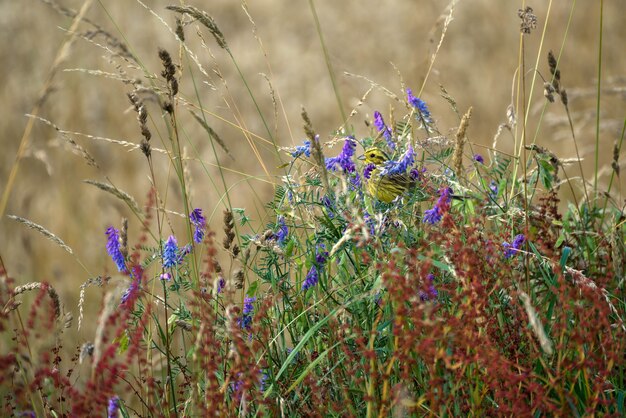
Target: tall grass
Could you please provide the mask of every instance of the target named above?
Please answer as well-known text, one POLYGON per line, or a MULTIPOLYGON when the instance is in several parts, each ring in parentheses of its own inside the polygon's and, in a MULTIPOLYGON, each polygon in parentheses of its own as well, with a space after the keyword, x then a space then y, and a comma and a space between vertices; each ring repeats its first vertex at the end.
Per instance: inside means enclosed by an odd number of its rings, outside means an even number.
MULTIPOLYGON (((45 282, 23 284, 0 264, 0 329, 3 333, 0 374, 3 413, 9 416, 423 416, 623 416, 625 393, 626 306, 624 294, 626 231, 623 208, 611 187, 619 172, 624 130, 613 147, 611 183, 603 195, 589 193, 578 154, 579 175, 572 176, 565 161, 528 138, 529 102, 542 94, 527 85, 528 70, 543 77, 546 106, 562 106, 569 118, 573 145, 578 148, 558 59, 539 48, 537 68, 527 69, 527 37, 535 33, 537 18, 529 7, 519 11, 521 22, 516 89, 507 120, 497 131, 509 131, 516 142, 513 155, 493 147, 479 153, 468 137, 472 125, 480 122, 470 107, 463 109, 442 87, 442 93, 459 117, 457 126, 440 126, 426 102, 407 85, 395 92, 373 83, 357 107, 377 88, 388 94, 397 108, 367 120, 365 132, 349 124, 357 111, 346 117, 329 55, 325 54, 344 123, 335 132, 319 132, 305 109, 301 110, 304 141, 288 148, 280 145, 218 23, 205 11, 189 6, 170 6, 167 18, 154 13, 163 24, 175 18, 171 32, 179 47, 175 53, 158 47, 159 68, 148 68, 119 37, 104 31, 108 59, 118 64, 116 76, 128 86, 129 105, 137 120, 138 143, 119 143, 141 152, 150 182, 142 204, 108 180, 89 183, 126 205, 133 218, 115 221, 95 239, 111 259, 109 270, 81 285, 77 325, 90 334, 84 344, 68 338, 67 328, 74 326, 55 289, 45 282), (263 169, 279 166, 280 176, 262 214, 233 206, 233 185, 228 183, 226 162, 239 145, 223 140, 209 123, 214 114, 204 102, 198 86, 211 78, 198 57, 209 50, 207 33, 237 69, 265 133, 258 136, 246 128, 234 98, 223 97, 263 169), (401 166, 415 184, 389 205, 368 194, 368 168, 356 158, 371 145, 383 149, 391 158, 387 168, 401 166), (212 209, 194 205, 192 160, 202 160, 184 122, 186 113, 203 129, 217 164, 214 171, 203 165, 207 178, 223 195, 212 209), (84 305, 99 303, 100 312, 92 327, 83 320, 84 305), (223 235, 209 229, 209 219, 221 211, 223 235), (166 154, 169 173, 165 181, 155 155, 166 154), (200 35, 204 50, 193 52, 186 38, 200 35), (180 207, 171 210, 169 194, 180 194, 180 207), (277 155, 269 162, 258 149, 265 146, 277 155), (87 287, 99 286, 100 297, 85 294, 87 287), (128 76, 126 67, 140 71, 142 80, 128 76), (561 201, 564 190, 571 192, 574 201, 561 201), (30 306, 22 301, 32 291, 30 306)), ((74 254, 78 252, 43 226, 18 216, 11 216, 74 254)), ((433 68, 457 4, 452 1, 429 69, 433 68)), ((313 20, 323 43, 322 26, 310 1, 313 20)), ((272 88, 271 93, 277 115, 281 96, 272 88)), ((74 134, 41 118, 65 137, 74 134)), ((73 148, 88 161, 98 162, 82 148, 73 148)), ((75 35, 91 41, 91 32, 75 35)))

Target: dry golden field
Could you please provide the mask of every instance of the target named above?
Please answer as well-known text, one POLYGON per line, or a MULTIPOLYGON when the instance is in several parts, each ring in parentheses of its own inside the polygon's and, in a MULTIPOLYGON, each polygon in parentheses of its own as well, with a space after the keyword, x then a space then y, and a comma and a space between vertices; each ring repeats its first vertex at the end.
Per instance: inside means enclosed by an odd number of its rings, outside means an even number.
MULTIPOLYGON (((116 78, 122 69, 129 79, 139 78, 148 86, 150 74, 158 78, 162 67, 156 49, 165 48, 177 59, 180 47, 170 29, 175 26, 175 14, 164 8, 176 0, 93 0, 86 16, 128 46, 149 74, 119 59, 111 61, 104 37, 96 35, 90 42, 78 36, 56 68, 54 63, 68 38, 72 19, 57 12, 48 0, 5 0, 0 3, 2 101, 7 111, 0 120, 0 189, 4 192, 29 118, 53 70, 52 87, 38 114, 62 129, 94 136, 68 135, 92 156, 98 167, 88 165, 56 130, 36 120, 23 153, 5 212, 27 218, 53 232, 74 250, 73 256, 35 232, 4 216, 0 222, 0 256, 10 275, 19 283, 48 280, 58 290, 69 309, 76 309, 79 285, 90 277, 116 273, 105 251, 105 227, 130 217, 130 243, 140 228, 123 202, 82 181, 88 179, 111 183, 130 194, 142 207, 150 185, 147 165, 142 153, 94 137, 139 143, 141 135, 127 96, 132 87, 116 78)), ((418 92, 429 73, 421 94, 444 133, 455 132, 459 118, 441 94, 440 85, 454 98, 460 113, 474 106, 468 134, 477 151, 486 154, 500 123, 505 121, 519 60, 519 1, 461 0, 456 5, 430 72, 429 63, 442 38, 449 2, 405 0, 394 1, 315 1, 316 9, 344 112, 357 111, 348 121, 358 136, 370 132, 365 123, 376 109, 386 114, 404 105, 375 87, 360 106, 359 102, 370 87, 370 80, 400 96, 404 86, 418 92)), ((238 0, 186 1, 213 15, 280 145, 288 146, 302 142, 301 106, 305 106, 319 134, 326 138, 343 123, 309 1, 249 0, 247 16, 238 0)), ((196 102, 196 87, 212 128, 223 138, 233 158, 218 150, 219 162, 229 171, 225 182, 232 188, 235 207, 245 207, 255 226, 267 222, 264 205, 271 197, 279 163, 255 107, 232 61, 206 30, 191 22, 185 29, 188 44, 207 73, 203 76, 196 63, 183 62, 181 97, 196 102)), ((588 177, 594 170, 599 31, 599 1, 542 1, 531 4, 538 18, 537 29, 526 38, 525 65, 548 77, 547 50, 559 55, 563 86, 568 90, 575 129, 588 177)), ((626 34, 622 0, 604 1, 600 145, 600 168, 611 161, 613 141, 620 135, 626 108, 626 34)), ((216 157, 204 132, 188 112, 180 112, 193 207, 203 207, 215 229, 220 230, 223 187, 217 176, 216 157)), ((565 159, 575 156, 565 112, 557 103, 545 107, 541 78, 537 77, 529 111, 528 137, 565 159)), ((168 210, 179 211, 180 193, 168 157, 154 152, 159 192, 168 210)), ((154 148, 161 148, 166 139, 159 107, 149 106, 154 148)), ((498 149, 512 152, 513 138, 505 133, 499 138, 498 149)), ((95 290, 86 309, 92 313, 98 309, 99 294, 95 290)), ((60 0, 58 5, 79 10, 85 2, 60 0)), ((82 22, 77 29, 82 35, 94 28, 82 22)), ((580 176, 576 165, 570 165, 568 176, 580 176)), ((527 71, 528 91, 535 72, 527 71)), ((178 217, 171 215, 174 228, 178 217)))

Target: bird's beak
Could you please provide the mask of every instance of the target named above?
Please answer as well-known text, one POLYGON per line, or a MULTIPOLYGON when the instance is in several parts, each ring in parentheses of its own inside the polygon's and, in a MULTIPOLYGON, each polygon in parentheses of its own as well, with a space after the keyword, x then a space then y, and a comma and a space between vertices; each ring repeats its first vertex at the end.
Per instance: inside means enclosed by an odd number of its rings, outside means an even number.
POLYGON ((365 160, 365 156, 364 154, 359 156, 356 158, 359 160, 365 160))

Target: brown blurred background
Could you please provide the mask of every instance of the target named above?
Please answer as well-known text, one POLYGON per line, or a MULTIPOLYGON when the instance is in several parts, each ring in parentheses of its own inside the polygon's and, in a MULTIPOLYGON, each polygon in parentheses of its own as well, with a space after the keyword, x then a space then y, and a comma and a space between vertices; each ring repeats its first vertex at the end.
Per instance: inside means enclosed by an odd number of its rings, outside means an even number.
MULTIPOLYGON (((149 186, 148 167, 142 154, 106 142, 71 136, 95 158, 100 168, 89 167, 50 126, 37 122, 6 211, 44 225, 71 246, 87 271, 68 254, 38 234, 5 217, 0 222, 0 253, 10 273, 19 283, 46 280, 58 289, 68 308, 75 310, 79 285, 90 277, 116 272, 105 251, 105 228, 112 224, 119 228, 121 216, 130 217, 130 243, 138 236, 139 223, 119 200, 81 181, 87 179, 112 182, 143 205, 149 186)), ((213 16, 224 35, 272 130, 276 127, 279 144, 289 146, 303 141, 300 114, 303 104, 323 139, 332 133, 342 122, 308 1, 249 0, 249 10, 267 54, 265 58, 240 2, 234 0, 188 1, 213 16), (283 105, 276 120, 268 83, 260 73, 267 74, 283 105)), ((447 2, 404 0, 385 2, 371 0, 317 1, 315 5, 346 113, 351 112, 370 85, 363 79, 345 76, 344 72, 361 75, 402 96, 402 81, 417 93, 427 72, 429 60, 441 37, 447 2)), ((473 106, 468 138, 476 144, 490 145, 499 124, 505 121, 519 52, 520 1, 465 0, 459 2, 422 95, 443 133, 455 131, 459 119, 440 95, 440 84, 454 97, 461 113, 473 106)), ((242 126, 264 138, 268 136, 246 90, 226 52, 217 47, 208 30, 200 29, 209 49, 200 46, 196 22, 186 27, 186 40, 211 78, 206 77, 184 59, 180 96, 196 103, 191 70, 210 124, 226 142, 235 160, 218 151, 219 160, 232 171, 225 179, 232 187, 234 207, 244 207, 257 226, 268 221, 263 204, 271 198, 279 164, 271 147, 259 140, 255 141, 271 176, 267 177, 241 130, 231 125, 242 126), (228 87, 214 74, 218 70, 228 87)), ((2 100, 7 111, 0 121, 1 154, 0 183, 4 190, 29 114, 37 99, 71 22, 43 1, 34 0, 0 1, 2 100)), ((548 78, 547 50, 559 51, 566 35, 560 66, 563 86, 567 88, 587 177, 593 175, 593 159, 599 23, 599 2, 578 1, 567 33, 571 1, 555 1, 548 16, 547 1, 531 3, 539 22, 536 30, 526 38, 526 68, 535 67, 544 23, 549 18, 537 69, 548 78)), ((54 79, 54 90, 39 113, 63 129, 137 143, 141 140, 137 122, 126 95, 132 88, 117 80, 75 71, 62 71, 54 79)), ((165 25, 138 2, 130 0, 96 0, 86 15, 120 40, 124 40, 150 73, 158 76, 162 70, 156 48, 166 48, 178 61, 179 45, 165 25)), ((609 165, 614 140, 619 136, 625 113, 626 56, 623 52, 626 35, 621 0, 605 1, 600 167, 609 165)), ((216 160, 206 135, 185 109, 181 109, 182 142, 188 152, 193 206, 204 208, 215 230, 220 231, 223 187, 214 167, 216 160)), ((562 107, 556 103, 548 106, 536 140, 564 159, 576 156, 562 107)), ((105 50, 78 38, 61 68, 117 72, 105 50)), ((375 89, 349 121, 359 136, 369 132, 363 121, 378 109, 387 117, 391 105, 401 117, 403 106, 375 89)), ((159 191, 167 208, 180 213, 180 191, 167 157, 155 153, 159 191)), ((154 147, 163 148, 167 140, 159 109, 149 104, 154 147)), ((529 137, 534 136, 544 101, 539 77, 530 108, 529 137)), ((177 15, 164 9, 174 1, 144 0, 172 28, 177 15)), ((512 152, 512 136, 503 134, 498 147, 512 152)), ((117 59, 129 76, 143 78, 143 73, 117 59)), ((58 0, 65 7, 79 9, 83 1, 58 0)), ((571 178, 580 175, 576 166, 567 169, 571 178)), ((175 232, 182 236, 183 232, 173 215, 175 232)), ((92 29, 83 23, 80 31, 92 29)))

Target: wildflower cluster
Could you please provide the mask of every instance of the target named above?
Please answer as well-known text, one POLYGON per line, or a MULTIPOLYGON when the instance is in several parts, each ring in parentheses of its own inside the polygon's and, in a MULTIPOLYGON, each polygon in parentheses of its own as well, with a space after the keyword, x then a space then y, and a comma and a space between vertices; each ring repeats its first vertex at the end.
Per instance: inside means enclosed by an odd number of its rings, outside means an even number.
POLYGON ((444 187, 439 191, 440 195, 434 207, 424 212, 423 222, 433 225, 439 222, 442 218, 444 213, 448 211, 450 207, 450 198, 452 190, 448 187, 444 187))
POLYGON ((374 113, 374 124, 377 129, 381 134, 385 140, 388 146, 392 151, 396 149, 396 145, 394 142, 391 128, 386 125, 382 116, 380 112, 376 111, 374 113))
POLYGON ((119 234, 119 230, 115 229, 115 228, 111 226, 106 229, 107 241, 106 247, 108 253, 111 257, 115 263, 117 267, 120 272, 125 272, 126 270, 125 260, 124 256, 121 251, 120 247, 119 234))
POLYGON ((515 237, 512 243, 509 243, 505 241, 502 245, 505 251, 504 254, 505 258, 509 258, 513 257, 517 253, 518 253, 525 241, 525 237, 522 233, 515 236, 515 237))

